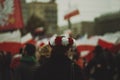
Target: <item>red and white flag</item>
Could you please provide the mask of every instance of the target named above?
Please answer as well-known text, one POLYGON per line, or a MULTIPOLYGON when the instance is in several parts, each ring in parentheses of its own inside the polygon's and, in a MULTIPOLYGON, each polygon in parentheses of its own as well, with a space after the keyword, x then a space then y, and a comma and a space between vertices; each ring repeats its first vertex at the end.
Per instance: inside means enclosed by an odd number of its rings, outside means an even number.
POLYGON ((20 43, 21 41, 21 34, 20 30, 15 30, 17 31, 3 33, 0 34, 0 43, 5 42, 16 42, 20 43))
POLYGON ((9 52, 12 54, 15 54, 19 52, 19 50, 23 45, 21 43, 21 32, 19 30, 15 30, 17 31, 11 32, 1 33, 0 36, 0 51, 4 51, 9 52))
POLYGON ((110 42, 106 41, 102 39, 99 39, 98 43, 101 47, 105 49, 106 48, 110 50, 114 47, 114 44, 110 42))
POLYGON ((72 10, 67 12, 69 13, 65 14, 64 19, 67 20, 74 16, 78 15, 79 14, 79 10, 77 9, 72 10))
POLYGON ((19 53, 21 47, 22 49, 23 45, 21 43, 15 42, 3 42, 1 43, 0 44, 0 51, 4 51, 9 52, 13 55, 17 53, 19 53))
POLYGON ((5 31, 10 30, 19 29, 23 27, 23 21, 22 16, 21 5, 20 0, 0 0, 0 31, 5 31))

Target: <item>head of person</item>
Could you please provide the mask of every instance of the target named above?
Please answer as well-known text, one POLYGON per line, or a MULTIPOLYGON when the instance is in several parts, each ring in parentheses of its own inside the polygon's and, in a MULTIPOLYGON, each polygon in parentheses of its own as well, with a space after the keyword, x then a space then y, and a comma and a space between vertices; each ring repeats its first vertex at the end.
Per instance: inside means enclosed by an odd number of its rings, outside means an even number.
POLYGON ((45 45, 37 49, 36 56, 37 60, 39 61, 42 57, 49 58, 51 55, 51 47, 49 45, 45 45))
POLYGON ((22 46, 19 50, 19 54, 23 54, 23 48, 22 46))
POLYGON ((103 52, 103 48, 99 45, 97 45, 94 50, 94 55, 98 55, 102 53, 103 52))
POLYGON ((23 55, 24 53, 24 55, 33 56, 35 55, 36 49, 35 45, 27 43, 28 44, 25 44, 24 51, 23 55))
POLYGON ((51 49, 52 48, 48 45, 46 45, 42 47, 41 48, 39 51, 41 56, 43 56, 50 57, 51 49))
POLYGON ((57 36, 55 37, 50 39, 49 44, 51 47, 52 48, 51 55, 64 55, 68 52, 74 47, 75 47, 75 40, 74 39, 70 37, 61 36, 57 36))

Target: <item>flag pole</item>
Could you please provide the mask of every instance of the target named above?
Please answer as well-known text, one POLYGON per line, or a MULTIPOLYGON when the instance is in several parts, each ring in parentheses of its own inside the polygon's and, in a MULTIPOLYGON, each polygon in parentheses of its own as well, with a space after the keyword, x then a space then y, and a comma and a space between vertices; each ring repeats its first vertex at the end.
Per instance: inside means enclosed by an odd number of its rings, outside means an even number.
POLYGON ((68 29, 71 29, 72 26, 70 18, 68 20, 68 29))
POLYGON ((72 8, 71 7, 71 3, 69 2, 68 6, 68 10, 69 12, 64 16, 64 19, 68 21, 68 29, 72 29, 72 25, 71 18, 72 17, 79 14, 79 13, 78 9, 73 9, 75 10, 70 11, 72 8))
MULTIPOLYGON (((71 29, 72 25, 70 18, 68 20, 68 29, 71 29)), ((69 10, 71 7, 71 0, 70 0, 68 4, 69 10)))

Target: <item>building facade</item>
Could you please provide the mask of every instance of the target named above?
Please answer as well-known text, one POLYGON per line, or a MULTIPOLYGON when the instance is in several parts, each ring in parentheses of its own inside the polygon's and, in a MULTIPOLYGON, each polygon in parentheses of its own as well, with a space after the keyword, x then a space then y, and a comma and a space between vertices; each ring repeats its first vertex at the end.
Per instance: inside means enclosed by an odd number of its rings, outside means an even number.
MULTIPOLYGON (((78 37, 85 35, 83 34, 88 34, 88 36, 94 35, 94 22, 86 21, 81 21, 83 22, 75 23, 71 24, 71 29, 73 37, 77 38, 78 37)), ((69 29, 67 25, 65 26, 60 27, 60 32, 62 32, 61 35, 65 30, 69 29)))
POLYGON ((98 16, 95 20, 95 34, 102 35, 106 33, 117 32, 115 31, 120 31, 120 11, 113 13, 104 14, 99 17, 98 16))
MULTIPOLYGON (((55 1, 43 2, 38 2, 34 1, 29 3, 25 3, 24 5, 24 1, 26 0, 23 0, 22 3, 23 14, 25 22, 26 23, 29 18, 33 15, 37 16, 39 18, 43 21, 44 21, 46 26, 45 25, 44 29, 45 27, 47 32, 45 33, 48 33, 49 35, 49 33, 52 34, 56 33, 57 31, 58 26, 57 25, 57 3, 55 1), (25 8, 27 10, 25 13, 25 8), (25 16, 26 15, 28 16, 25 16)), ((44 26, 40 26, 38 27, 42 27, 44 26)))
POLYGON ((29 14, 29 8, 27 2, 26 4, 26 0, 20 0, 21 2, 22 13, 24 24, 25 26, 27 22, 29 17, 28 12, 29 14))

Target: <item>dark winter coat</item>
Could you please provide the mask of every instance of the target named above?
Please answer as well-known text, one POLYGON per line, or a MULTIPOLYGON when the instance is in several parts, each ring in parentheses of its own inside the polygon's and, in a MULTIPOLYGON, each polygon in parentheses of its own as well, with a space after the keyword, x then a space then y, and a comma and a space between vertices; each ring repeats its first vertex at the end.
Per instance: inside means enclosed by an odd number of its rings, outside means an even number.
POLYGON ((73 64, 73 60, 72 62, 67 56, 61 55, 63 56, 59 55, 61 56, 51 56, 51 57, 46 64, 40 66, 36 72, 33 80, 83 80, 83 78, 81 70, 79 66, 74 63, 73 64))
POLYGON ((36 63, 34 57, 22 57, 21 62, 20 60, 20 65, 15 69, 14 74, 14 80, 32 80, 34 72, 36 69, 37 68, 36 63))
POLYGON ((110 53, 100 53, 99 55, 95 56, 94 57, 88 64, 85 69, 87 74, 86 75, 87 77, 91 77, 95 79, 96 80, 113 80, 114 68, 114 64, 112 63, 114 63, 111 57, 110 53))

